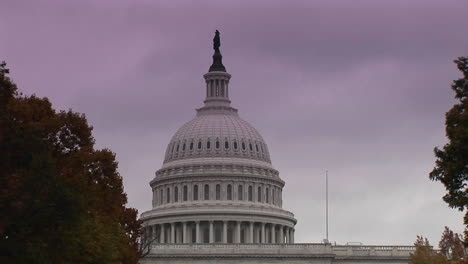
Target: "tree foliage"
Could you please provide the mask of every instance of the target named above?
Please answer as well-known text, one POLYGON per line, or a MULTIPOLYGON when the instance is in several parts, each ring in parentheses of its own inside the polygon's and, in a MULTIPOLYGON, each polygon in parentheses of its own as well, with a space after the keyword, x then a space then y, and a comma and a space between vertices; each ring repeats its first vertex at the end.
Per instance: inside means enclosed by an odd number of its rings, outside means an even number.
POLYGON ((439 250, 435 250, 430 244, 427 238, 421 236, 417 236, 417 240, 414 244, 416 248, 415 252, 411 256, 411 264, 468 264, 468 256, 465 249, 463 241, 463 236, 455 233, 446 226, 443 233, 439 245, 439 250))
POLYGON ((0 181, 3 185, 0 189, 0 263, 137 263, 140 253, 137 242, 140 236, 140 223, 137 219, 138 213, 136 209, 126 207, 127 198, 123 189, 122 178, 118 171, 114 153, 107 149, 95 150, 92 129, 84 115, 69 111, 55 111, 47 98, 39 98, 35 96, 24 96, 18 93, 18 89, 8 76, 7 65, 3 62, 0 66, 0 181))
MULTIPOLYGON (((446 114, 446 135, 449 141, 442 149, 435 148, 436 165, 428 177, 432 180, 439 181, 444 184, 447 194, 443 197, 444 201, 448 203, 450 207, 459 209, 461 211, 468 209, 468 188, 467 184, 468 180, 468 57, 461 57, 454 61, 458 68, 463 74, 462 78, 453 81, 452 85, 452 89, 455 93, 455 97, 458 101, 446 114)), ((465 225, 468 225, 468 210, 464 219, 465 225)))

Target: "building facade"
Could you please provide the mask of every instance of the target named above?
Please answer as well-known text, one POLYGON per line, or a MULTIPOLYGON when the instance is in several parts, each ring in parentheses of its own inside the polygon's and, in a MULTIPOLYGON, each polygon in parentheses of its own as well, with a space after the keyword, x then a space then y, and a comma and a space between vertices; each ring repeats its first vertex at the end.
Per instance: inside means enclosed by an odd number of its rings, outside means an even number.
MULTIPOLYGON (((323 263, 332 262, 342 249, 328 244, 294 244, 295 225, 297 221, 292 213, 282 208, 282 194, 285 183, 271 164, 268 146, 255 128, 239 116, 238 110, 232 107, 229 97, 231 76, 223 65, 220 50, 219 32, 217 30, 213 43, 214 52, 212 65, 204 76, 205 82, 205 95, 204 106, 198 109, 194 118, 182 126, 173 136, 166 149, 163 165, 156 173, 155 177, 150 183, 153 193, 152 210, 143 213, 141 217, 144 227, 144 243, 149 245, 149 254, 142 259, 142 263, 182 263, 213 260, 219 261, 235 259, 242 262, 257 261, 275 261, 279 258, 289 258, 302 261, 319 260, 323 263)), ((393 263, 400 261, 407 262, 410 248, 392 248, 386 258, 393 263)), ((375 248, 368 248, 369 253, 382 258, 389 249, 375 248)), ((356 247, 346 248, 345 253, 352 255, 359 251, 356 247)))

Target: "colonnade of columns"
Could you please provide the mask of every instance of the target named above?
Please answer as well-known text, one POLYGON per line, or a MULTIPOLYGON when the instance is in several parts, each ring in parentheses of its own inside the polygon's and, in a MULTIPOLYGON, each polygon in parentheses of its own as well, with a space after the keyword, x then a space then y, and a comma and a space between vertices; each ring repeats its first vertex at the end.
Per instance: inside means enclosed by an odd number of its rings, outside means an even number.
POLYGON ((151 243, 294 243, 294 227, 270 223, 238 221, 188 221, 186 222, 176 222, 153 225, 145 227, 145 240, 151 243))

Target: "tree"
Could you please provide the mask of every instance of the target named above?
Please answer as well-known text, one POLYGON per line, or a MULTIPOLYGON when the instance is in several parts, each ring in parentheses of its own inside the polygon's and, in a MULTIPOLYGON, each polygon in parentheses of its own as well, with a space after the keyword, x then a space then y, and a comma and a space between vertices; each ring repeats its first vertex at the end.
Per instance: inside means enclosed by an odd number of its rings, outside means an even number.
MULTIPOLYGON (((436 158, 436 165, 428 177, 432 180, 442 182, 447 190, 447 194, 442 199, 448 203, 450 207, 455 208, 461 211, 468 209, 468 188, 467 184, 468 176, 468 57, 460 57, 454 61, 463 75, 461 79, 454 80, 451 87, 455 93, 455 97, 458 101, 446 114, 446 135, 449 141, 442 149, 436 147, 434 150, 436 158)), ((468 226, 468 210, 464 218, 464 224, 468 226)), ((465 231, 465 239, 468 238, 467 231, 465 231)))
POLYGON ((467 259, 465 257, 465 248, 463 242, 463 237, 457 233, 455 233, 446 226, 442 235, 441 240, 439 243, 440 253, 444 255, 451 263, 468 263, 467 259))
POLYGON ((99 150, 94 149, 94 140, 92 136, 92 127, 88 125, 85 115, 70 111, 55 111, 48 99, 21 95, 16 86, 8 76, 9 72, 4 61, 0 66, 0 181, 2 185, 0 192, 0 263, 137 263, 141 254, 138 243, 142 225, 137 219, 138 213, 136 209, 126 207, 127 198, 123 189, 122 178, 118 172, 114 153, 107 149, 99 150))
POLYGON ((448 262, 444 255, 443 255, 439 253, 435 250, 433 248, 430 244, 427 238, 425 238, 421 236, 417 236, 417 239, 414 245, 416 248, 415 252, 411 254, 411 264, 448 264, 448 262))

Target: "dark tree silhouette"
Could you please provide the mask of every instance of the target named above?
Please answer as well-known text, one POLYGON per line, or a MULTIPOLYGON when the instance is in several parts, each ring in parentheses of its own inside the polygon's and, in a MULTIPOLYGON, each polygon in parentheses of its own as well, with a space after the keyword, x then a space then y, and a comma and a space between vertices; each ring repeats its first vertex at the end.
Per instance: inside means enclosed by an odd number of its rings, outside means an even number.
POLYGON ((137 263, 141 253, 138 243, 141 229, 137 210, 126 207, 127 197, 123 189, 122 178, 118 172, 114 153, 107 149, 99 150, 94 149, 94 140, 92 136, 92 127, 88 125, 85 115, 70 111, 55 111, 47 98, 20 95, 14 82, 8 77, 9 72, 5 63, 0 63, 0 181, 3 185, 0 189, 0 263, 137 263))

